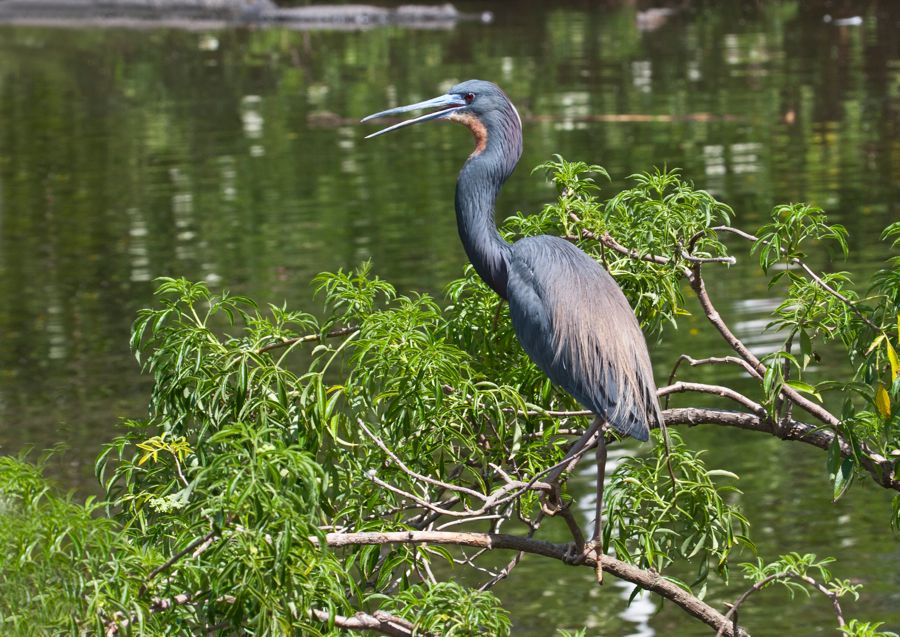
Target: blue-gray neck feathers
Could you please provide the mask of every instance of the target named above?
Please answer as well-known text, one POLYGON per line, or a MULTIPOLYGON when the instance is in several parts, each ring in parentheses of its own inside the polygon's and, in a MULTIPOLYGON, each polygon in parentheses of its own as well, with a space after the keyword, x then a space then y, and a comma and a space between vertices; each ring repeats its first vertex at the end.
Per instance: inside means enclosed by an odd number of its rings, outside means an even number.
POLYGON ((505 99, 501 107, 484 114, 479 118, 487 137, 483 148, 472 154, 461 170, 457 183, 455 203, 459 233, 466 252, 476 271, 501 298, 507 299, 507 276, 510 245, 499 235, 494 218, 495 204, 500 188, 513 171, 521 155, 522 149, 522 136, 520 118, 511 103, 505 99))

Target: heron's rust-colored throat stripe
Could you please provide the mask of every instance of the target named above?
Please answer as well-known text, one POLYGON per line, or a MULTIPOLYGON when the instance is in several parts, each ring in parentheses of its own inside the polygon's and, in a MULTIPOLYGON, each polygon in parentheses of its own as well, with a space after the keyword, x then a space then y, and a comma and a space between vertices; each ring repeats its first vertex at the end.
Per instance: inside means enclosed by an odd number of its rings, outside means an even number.
POLYGON ((488 138, 488 132, 484 124, 476 117, 470 114, 466 114, 452 113, 447 119, 451 121, 459 123, 467 127, 472 131, 475 141, 476 146, 472 154, 475 155, 479 154, 485 149, 488 138))

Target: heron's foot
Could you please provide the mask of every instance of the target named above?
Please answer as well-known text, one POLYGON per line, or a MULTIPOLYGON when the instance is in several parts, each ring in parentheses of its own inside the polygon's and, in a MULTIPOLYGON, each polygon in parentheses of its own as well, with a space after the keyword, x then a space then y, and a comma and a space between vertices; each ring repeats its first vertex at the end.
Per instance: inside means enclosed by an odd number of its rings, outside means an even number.
POLYGON ((586 558, 584 551, 584 546, 580 546, 575 542, 571 542, 566 545, 566 550, 561 560, 566 564, 576 566, 583 564, 586 558))
POLYGON ((580 546, 574 542, 570 542, 567 546, 566 551, 562 559, 564 563, 575 566, 583 565, 589 558, 599 562, 599 555, 598 551, 601 543, 597 540, 591 540, 580 546))

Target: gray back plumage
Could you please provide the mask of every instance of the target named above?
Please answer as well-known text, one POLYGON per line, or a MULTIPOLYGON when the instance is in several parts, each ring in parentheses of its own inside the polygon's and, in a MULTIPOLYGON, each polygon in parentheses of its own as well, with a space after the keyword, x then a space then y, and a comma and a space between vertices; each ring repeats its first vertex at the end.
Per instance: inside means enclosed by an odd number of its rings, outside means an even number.
POLYGON ((521 240, 513 245, 509 269, 508 294, 514 328, 526 352, 553 381, 570 393, 581 403, 608 421, 616 430, 641 440, 647 440, 649 426, 658 426, 661 420, 653 374, 643 334, 626 298, 610 275, 590 257, 568 242, 556 237, 540 236, 521 240))

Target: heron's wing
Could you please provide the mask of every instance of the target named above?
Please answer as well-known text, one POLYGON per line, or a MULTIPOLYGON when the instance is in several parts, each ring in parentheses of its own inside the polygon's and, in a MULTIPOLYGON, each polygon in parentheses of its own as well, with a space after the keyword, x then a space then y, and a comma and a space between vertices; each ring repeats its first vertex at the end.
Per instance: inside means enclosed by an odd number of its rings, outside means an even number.
POLYGON ((522 346, 535 363, 558 385, 567 391, 582 404, 604 418, 618 431, 641 440, 648 439, 648 426, 658 425, 661 419, 649 356, 643 334, 631 308, 615 281, 600 265, 572 244, 557 237, 541 236, 521 240, 513 245, 508 271, 508 295, 513 325, 522 346))

